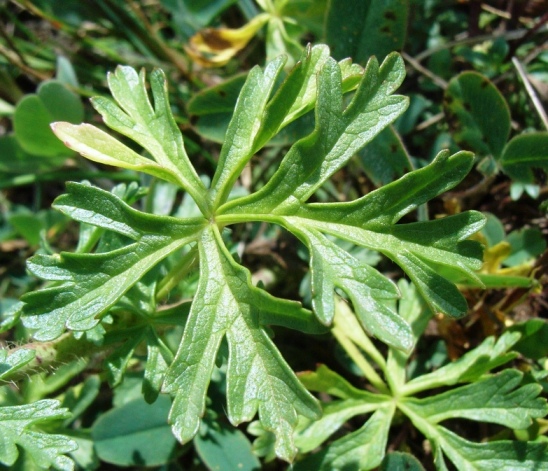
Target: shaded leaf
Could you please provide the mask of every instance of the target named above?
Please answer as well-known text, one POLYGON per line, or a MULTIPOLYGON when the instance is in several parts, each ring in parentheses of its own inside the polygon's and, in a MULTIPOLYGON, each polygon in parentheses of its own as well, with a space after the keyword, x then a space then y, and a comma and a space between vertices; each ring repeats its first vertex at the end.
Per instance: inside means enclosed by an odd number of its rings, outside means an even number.
POLYGON ((94 423, 91 430, 95 448, 100 459, 108 463, 123 466, 137 465, 142 466, 157 466, 168 463, 171 459, 176 443, 167 422, 167 418, 171 402, 168 396, 160 396, 154 404, 149 405, 142 399, 133 400, 120 407, 112 409, 99 417, 94 423))
POLYGON ((257 471, 261 469, 261 464, 258 458, 253 453, 251 445, 244 433, 237 429, 226 427, 221 421, 213 426, 208 426, 205 433, 197 435, 194 440, 194 446, 203 463, 211 470, 242 471, 257 471))
POLYGON ((360 160, 365 172, 375 185, 380 186, 385 185, 397 179, 412 169, 411 163, 408 155, 399 136, 392 126, 389 126, 376 136, 370 144, 362 149, 359 153, 360 160))
POLYGON ((444 95, 444 110, 450 125, 454 129, 453 138, 458 144, 483 156, 491 156, 499 160, 510 133, 510 112, 505 99, 497 89, 487 78, 476 72, 463 72, 450 81, 444 95))
POLYGON ((377 2, 373 0, 365 0, 358 2, 350 0, 340 0, 336 2, 330 2, 326 16, 326 41, 332 49, 334 58, 352 57, 357 62, 364 63, 373 55, 381 60, 391 52, 402 48, 406 38, 407 20, 410 6, 407 0, 390 0, 382 2, 377 2))
POLYGON ((539 179, 535 177, 535 169, 543 169, 548 172, 548 133, 533 133, 529 134, 522 134, 513 138, 505 147, 500 161, 503 171, 516 181, 530 183, 539 179))
POLYGON ((424 469, 420 462, 412 455, 408 453, 402 452, 389 452, 384 458, 382 462, 380 467, 380 471, 424 471, 424 469))

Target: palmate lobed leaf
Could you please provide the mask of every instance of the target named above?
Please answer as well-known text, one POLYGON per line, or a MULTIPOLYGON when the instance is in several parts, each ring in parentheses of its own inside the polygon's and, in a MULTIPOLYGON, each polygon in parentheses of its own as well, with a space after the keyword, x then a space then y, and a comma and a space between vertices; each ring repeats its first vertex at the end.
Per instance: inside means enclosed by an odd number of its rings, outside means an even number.
MULTIPOLYGON (((149 329, 138 334, 148 343, 151 366, 146 380, 152 382, 148 397, 153 399, 164 376, 163 390, 175 396, 170 415, 174 433, 182 443, 192 439, 198 431, 214 364, 223 341, 228 344, 227 415, 233 424, 251 420, 257 412, 263 428, 274 434, 276 455, 291 462, 296 452, 293 435, 300 414, 314 420, 319 416, 319 405, 288 367, 264 328, 270 324, 294 328, 306 333, 324 333, 326 326, 332 321, 335 288, 343 289, 354 304, 363 327, 391 346, 409 352, 415 340, 407 323, 384 304, 398 296, 398 289, 381 274, 353 257, 326 236, 336 237, 383 253, 401 265, 433 308, 454 316, 464 315, 467 306, 455 286, 436 271, 440 266, 470 278, 481 263, 480 245, 466 239, 483 225, 483 217, 473 211, 435 221, 398 225, 399 218, 460 182, 473 165, 470 153, 441 154, 430 165, 357 200, 346 203, 312 204, 306 201, 362 148, 406 110, 408 99, 393 94, 404 78, 404 65, 400 55, 390 53, 381 65, 373 57, 364 69, 331 59, 325 45, 308 49, 297 66, 280 85, 283 58, 250 72, 236 105, 210 189, 206 189, 188 160, 181 136, 169 109, 163 75, 158 71, 151 73, 152 104, 146 90, 145 75, 123 66, 108 78, 116 103, 100 97, 93 102, 108 126, 139 143, 152 157, 147 159, 93 126, 55 123, 54 130, 70 147, 99 162, 145 171, 178 185, 193 197, 202 215, 196 218, 177 218, 145 214, 130 207, 115 195, 86 185, 68 184, 68 194, 57 198, 55 207, 78 221, 119 234, 119 248, 101 253, 63 253, 57 256, 35 256, 28 265, 35 274, 52 283, 45 289, 25 296, 24 322, 41 341, 56 338, 67 328, 78 331, 91 330, 161 260, 186 245, 195 244, 200 255, 200 277, 179 348, 169 368, 149 329), (275 298, 251 284, 249 272, 232 258, 219 233, 225 225, 262 220, 281 225, 300 238, 310 249, 315 313, 302 308, 299 303, 275 298), (227 201, 241 171, 261 147, 285 126, 315 107, 315 129, 310 135, 294 143, 270 181, 255 194, 227 201), (356 88, 350 104, 344 107, 344 94, 356 88)), ((125 344, 112 364, 113 376, 120 377, 139 340, 125 344)), ((379 427, 370 425, 361 432, 368 437, 379 427)), ((386 437, 387 424, 379 436, 386 437)), ((385 417, 394 411, 387 407, 385 417)))
POLYGON ((409 101, 404 97, 392 94, 402 82, 405 75, 403 61, 396 53, 389 55, 380 67, 375 58, 371 58, 366 67, 359 85, 350 104, 343 111, 343 97, 342 78, 340 66, 332 59, 328 59, 318 73, 318 87, 315 118, 316 122, 313 133, 295 143, 284 158, 278 169, 269 182, 259 191, 247 197, 232 201, 219 209, 219 213, 254 214, 289 211, 303 203, 326 181, 352 158, 355 152, 371 141, 373 137, 405 111, 409 101))
MULTIPOLYGON (((327 203, 298 204, 294 198, 288 206, 271 207, 266 196, 266 207, 262 207, 263 201, 253 195, 235 200, 225 206, 236 212, 251 210, 256 217, 283 225, 302 239, 311 251, 313 279, 327 287, 334 285, 348 291, 348 281, 345 289, 337 278, 342 274, 325 276, 322 268, 334 263, 333 255, 319 254, 319 246, 313 245, 307 232, 325 233, 383 253, 401 266, 416 284, 419 290, 433 310, 457 317, 464 315, 467 310, 467 304, 456 286, 438 273, 440 266, 477 281, 481 285, 474 271, 481 267, 482 253, 480 244, 466 239, 483 226, 485 219, 480 213, 471 211, 438 220, 400 225, 395 224, 401 217, 437 195, 455 186, 470 170, 473 158, 470 153, 459 153, 452 156, 444 151, 427 167, 410 173, 398 180, 354 201, 346 203, 327 203), (319 275, 314 275, 315 268, 319 275)), ((408 351, 412 346, 409 327, 389 314, 387 308, 379 308, 377 303, 376 310, 382 310, 384 316, 382 321, 372 319, 375 311, 370 309, 360 317, 366 330, 379 336, 383 341, 408 351), (382 325, 391 318, 392 325, 382 325)), ((322 301, 315 309, 323 322, 330 322, 325 312, 331 312, 329 293, 321 292, 322 301)), ((385 288, 383 296, 378 292, 365 303, 370 305, 375 298, 381 301, 387 298, 390 291, 385 288)), ((365 279, 354 276, 355 283, 362 284, 365 279)), ((366 289, 361 289, 361 296, 365 295, 366 289)))
MULTIPOLYGON (((328 441, 350 418, 354 426, 359 416, 367 413, 372 414, 356 431, 326 443, 319 450, 298 461, 295 468, 305 470, 310 469, 329 470, 333 469, 364 470, 375 468, 384 455, 387 444, 387 432, 394 417, 398 417, 390 407, 398 408, 430 442, 438 471, 447 471, 446 457, 460 470, 483 470, 546 469, 548 462, 548 448, 546 443, 524 442, 506 440, 475 443, 459 436, 441 423, 450 419, 462 419, 499 424, 514 429, 528 428, 534 419, 544 417, 548 411, 546 400, 539 396, 543 388, 538 384, 522 382, 524 374, 511 368, 492 375, 485 374, 514 357, 507 352, 519 338, 519 333, 506 332, 496 342, 492 336, 460 359, 443 367, 432 373, 422 375, 406 383, 406 373, 410 357, 391 347, 385 369, 379 364, 391 388, 381 393, 357 389, 337 373, 322 365, 315 371, 301 374, 300 378, 308 389, 333 396, 324 405, 324 416, 315 423, 302 422, 297 430, 296 442, 304 454, 328 441), (413 396, 428 389, 436 389, 444 386, 446 391, 419 399, 413 396), (471 384, 449 387, 470 380, 471 384), (377 420, 378 414, 384 419, 381 425, 377 420)), ((402 281, 398 284, 404 296, 399 304, 399 314, 413 323, 413 332, 420 333, 426 324, 419 316, 424 309, 416 288, 402 281)))

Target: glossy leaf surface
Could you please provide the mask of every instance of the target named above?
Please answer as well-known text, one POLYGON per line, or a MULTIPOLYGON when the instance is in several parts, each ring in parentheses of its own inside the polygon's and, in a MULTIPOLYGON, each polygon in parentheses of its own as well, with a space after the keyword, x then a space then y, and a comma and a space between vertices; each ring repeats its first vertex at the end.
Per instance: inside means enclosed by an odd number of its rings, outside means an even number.
MULTIPOLYGON (((400 293, 394 284, 365 262, 357 259, 338 243, 342 241, 385 254, 403 268, 433 309, 456 317, 466 313, 466 304, 455 285, 439 272, 477 280, 474 271, 481 266, 481 246, 467 239, 484 224, 483 216, 473 211, 437 220, 400 224, 400 219, 427 201, 457 185, 471 169, 472 157, 467 153, 441 153, 433 163, 356 200, 343 203, 309 203, 309 199, 359 151, 402 114, 409 101, 394 93, 405 77, 404 63, 398 54, 389 54, 381 64, 373 57, 364 69, 346 60, 335 62, 326 46, 308 47, 295 67, 282 79, 284 59, 279 57, 263 68, 252 69, 240 91, 209 189, 197 175, 185 151, 183 141, 169 107, 164 76, 159 70, 150 73, 150 97, 144 74, 123 66, 108 76, 113 99, 97 98, 93 102, 107 126, 136 142, 147 153, 145 157, 102 130, 88 124, 55 123, 53 129, 69 147, 100 163, 143 171, 174 184, 194 200, 196 217, 174 217, 147 214, 128 205, 117 192, 110 193, 84 184, 71 183, 53 206, 89 229, 80 252, 35 256, 29 263, 29 270, 49 283, 46 288, 24 296, 23 320, 38 340, 53 340, 67 329, 117 346, 107 362, 111 382, 117 385, 134 355, 146 344, 147 358, 143 389, 146 399, 153 402, 160 389, 174 396, 169 418, 175 436, 184 444, 197 435, 207 403, 207 393, 216 360, 227 358, 226 414, 234 426, 258 416, 263 429, 274 436, 275 454, 291 462, 298 451, 292 436, 300 418, 318 419, 321 411, 315 398, 304 388, 267 333, 270 324, 316 334, 325 333, 334 319, 336 289, 344 291, 356 308, 359 333, 366 338, 362 328, 399 351, 409 354, 416 339, 409 323, 389 306, 400 293), (300 303, 274 297, 265 290, 252 285, 249 271, 233 258, 221 233, 227 225, 261 221, 285 227, 310 249, 313 286, 313 312, 303 308, 300 303), (230 199, 241 172, 259 152, 287 126, 313 111, 315 123, 313 131, 293 144, 266 185, 247 196, 230 199), (199 266, 193 302, 175 307, 164 320, 156 307, 157 298, 164 299, 179 281, 177 272, 190 273, 199 266), (162 321, 185 326, 174 359, 156 333, 162 321), (158 285, 147 284, 145 277, 155 269, 166 276, 158 285), (180 267, 164 272, 179 257, 180 267), (345 102, 345 94, 355 90, 352 99, 345 102)), ((387 405, 378 410, 355 440, 376 436, 375 449, 383 448, 394 407, 387 405)), ((331 429, 349 416, 330 410, 331 429)), ((354 437, 343 448, 353 447, 354 437)))

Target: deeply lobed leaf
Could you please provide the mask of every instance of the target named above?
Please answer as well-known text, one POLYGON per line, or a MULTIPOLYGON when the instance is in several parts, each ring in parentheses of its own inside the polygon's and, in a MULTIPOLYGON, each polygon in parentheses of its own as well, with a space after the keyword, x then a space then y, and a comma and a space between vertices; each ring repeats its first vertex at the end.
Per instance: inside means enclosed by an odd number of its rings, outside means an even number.
POLYGON ((518 370, 507 369, 500 373, 480 381, 423 399, 406 401, 406 406, 412 408, 416 413, 428 418, 430 423, 437 423, 450 418, 464 418, 484 422, 497 423, 513 429, 523 429, 530 426, 533 418, 540 418, 548 414, 548 407, 545 400, 538 397, 542 387, 536 383, 520 386, 523 376, 518 370))
POLYGON ((54 204, 59 210, 68 214, 78 221, 109 229, 134 240, 127 245, 109 252, 92 254, 63 253, 59 255, 37 255, 27 262, 29 270, 46 280, 62 282, 37 292, 28 293, 22 299, 26 303, 23 310, 25 326, 37 332, 33 335, 39 340, 54 340, 67 328, 78 331, 84 331, 92 328, 100 322, 100 318, 136 283, 153 267, 172 252, 196 240, 203 225, 202 219, 186 220, 148 215, 133 209, 117 197, 105 191, 86 185, 72 183, 67 185, 68 193, 58 198, 54 204), (44 306, 49 306, 45 313, 44 306))
POLYGON ((18 447, 24 448, 39 469, 73 470, 74 466, 73 460, 63 455, 74 450, 78 447, 75 441, 62 435, 50 434, 36 430, 36 426, 61 419, 65 419, 71 416, 68 410, 59 407, 59 401, 47 399, 24 405, 16 406, 0 407, 0 462, 7 466, 12 466, 16 461, 19 455, 18 447))
POLYGON ((220 212, 245 213, 257 214, 282 211, 304 202, 333 174, 345 165, 351 157, 385 127, 397 118, 407 108, 408 100, 403 96, 391 95, 403 80, 404 72, 403 61, 399 55, 391 54, 380 67, 375 58, 370 59, 363 74, 360 84, 351 103, 343 110, 343 95, 341 71, 339 65, 332 59, 326 60, 318 75, 318 91, 316 107, 316 125, 313 133, 294 144, 271 179, 262 189, 248 197, 237 200, 220 208, 220 212))
MULTIPOLYGON (((66 328, 89 332, 117 305, 146 318, 150 312, 130 303, 138 282, 162 260, 187 244, 195 244, 200 264, 199 281, 177 353, 173 361, 151 326, 140 326, 126 342, 126 332, 115 325, 111 336, 125 341, 108 362, 113 384, 120 380, 139 343, 147 342, 148 361, 145 373, 147 399, 153 400, 160 387, 175 397, 169 417, 176 437, 186 443, 197 434, 206 405, 207 390, 217 357, 225 341, 228 348, 227 383, 227 414, 233 425, 250 420, 258 413, 263 429, 274 434, 276 455, 291 462, 296 452, 293 435, 300 414, 314 421, 319 415, 319 404, 298 380, 267 334, 266 325, 280 325, 311 333, 323 332, 333 319, 335 289, 342 289, 351 301, 363 327, 393 347, 409 353, 415 340, 409 324, 387 305, 399 294, 395 285, 364 262, 357 260, 332 239, 338 238, 382 253, 401 265, 433 309, 455 316, 463 315, 467 306, 455 285, 443 275, 455 272, 475 280, 474 270, 481 266, 481 246, 466 239, 483 225, 483 216, 473 211, 429 222, 397 224, 401 217, 460 182, 471 168, 472 155, 441 153, 433 163, 355 201, 343 203, 307 203, 317 190, 363 147, 405 111, 408 99, 393 94, 404 78, 404 63, 398 54, 389 54, 381 65, 372 57, 364 69, 331 59, 324 45, 307 50, 296 67, 279 86, 284 59, 279 58, 262 69, 251 70, 234 110, 211 186, 208 191, 189 161, 168 103, 164 77, 158 70, 151 74, 152 103, 146 89, 145 75, 123 66, 108 78, 115 101, 98 98, 93 102, 108 126, 140 144, 152 158, 143 157, 97 128, 87 125, 54 124, 55 132, 72 148, 97 161, 146 172, 180 186, 194 199, 202 217, 182 218, 149 215, 133 209, 116 196, 87 185, 69 184, 67 194, 56 199, 55 207, 76 220, 108 231, 95 252, 37 256, 28 263, 31 271, 51 283, 45 290, 25 295, 24 322, 40 340, 54 339, 66 328), (219 233, 226 224, 266 221, 284 226, 302 240, 310 249, 314 314, 297 303, 276 298, 251 284, 249 272, 232 258, 219 233), (293 144, 269 182, 254 194, 228 201, 228 197, 240 173, 253 157, 278 131, 315 107, 315 131, 293 144), (357 88, 348 106, 344 106, 344 93, 357 88)), ((334 445, 325 453, 324 468, 347 461, 366 466, 353 450, 362 440, 377 437, 361 451, 384 449, 394 406, 383 398, 373 407, 355 407, 356 398, 346 398, 348 411, 331 411, 332 426, 357 413, 376 411, 366 425, 340 445, 334 445)), ((181 325, 187 315, 181 310, 181 325)))
POLYGON ((303 317, 311 317, 299 304, 275 298, 252 286, 249 272, 234 262, 224 246, 216 227, 212 225, 203 232, 200 247, 200 281, 180 346, 164 383, 164 390, 175 395, 170 417, 175 435, 184 443, 190 440, 197 432, 205 409, 206 393, 221 342, 225 337, 228 343, 229 357, 227 376, 227 415, 234 425, 251 420, 257 412, 264 427, 276 435, 276 455, 290 461, 296 453, 292 438, 292 432, 297 423, 297 413, 314 419, 319 416, 320 411, 316 401, 305 389, 285 362, 261 325, 261 311, 281 316, 299 311, 303 317))

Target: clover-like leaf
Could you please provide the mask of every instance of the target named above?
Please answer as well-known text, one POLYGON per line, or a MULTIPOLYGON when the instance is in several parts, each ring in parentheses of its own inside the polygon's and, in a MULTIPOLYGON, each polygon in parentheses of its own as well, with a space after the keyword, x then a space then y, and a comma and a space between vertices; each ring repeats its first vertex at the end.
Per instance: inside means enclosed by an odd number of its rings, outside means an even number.
POLYGON ((66 419, 71 416, 70 412, 66 409, 59 407, 59 402, 55 400, 42 400, 34 403, 18 406, 12 406, 0 407, 0 462, 6 466, 12 466, 16 461, 19 455, 18 446, 24 449, 38 468, 43 469, 71 470, 75 467, 73 461, 64 454, 75 450, 78 446, 75 441, 63 435, 51 434, 37 430, 40 425, 58 420, 66 419))
POLYGON ((542 133, 521 134, 515 137, 505 146, 500 162, 504 171, 514 180, 521 182, 530 183, 535 182, 534 169, 548 169, 548 133, 542 133))
POLYGON ((500 157, 509 135, 511 126, 511 119, 508 105, 503 96, 489 79, 476 72, 466 71, 455 77, 450 81, 444 95, 444 110, 449 123, 454 130, 453 137, 462 147, 474 151, 483 156, 490 155, 496 159, 500 157))

